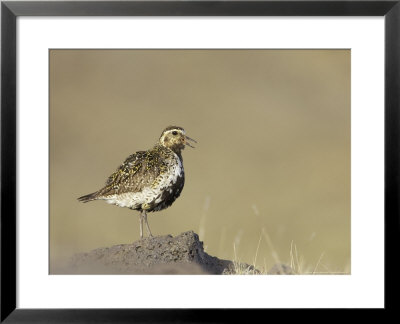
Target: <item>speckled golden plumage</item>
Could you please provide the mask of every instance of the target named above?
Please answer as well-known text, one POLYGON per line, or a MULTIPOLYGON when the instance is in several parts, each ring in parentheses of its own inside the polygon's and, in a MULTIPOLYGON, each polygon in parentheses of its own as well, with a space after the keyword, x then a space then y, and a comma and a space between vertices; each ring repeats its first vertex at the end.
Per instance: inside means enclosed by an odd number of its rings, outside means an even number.
POLYGON ((104 200, 111 204, 140 211, 140 234, 143 238, 142 222, 145 221, 150 237, 151 235, 147 220, 147 212, 162 210, 170 206, 179 196, 183 188, 185 180, 182 156, 182 150, 187 146, 192 146, 188 141, 195 141, 187 136, 183 128, 175 126, 170 126, 164 130, 155 146, 149 150, 145 151, 139 151, 129 156, 107 180, 105 186, 101 189, 93 193, 78 198, 78 201, 87 202, 94 200, 104 200))

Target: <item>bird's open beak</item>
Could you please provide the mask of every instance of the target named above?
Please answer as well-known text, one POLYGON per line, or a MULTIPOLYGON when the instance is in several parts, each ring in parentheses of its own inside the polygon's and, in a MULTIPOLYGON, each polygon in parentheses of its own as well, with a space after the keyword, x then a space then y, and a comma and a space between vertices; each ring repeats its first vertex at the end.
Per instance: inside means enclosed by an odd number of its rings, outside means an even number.
POLYGON ((196 148, 187 141, 193 141, 191 142, 197 143, 197 141, 185 135, 185 145, 186 145, 192 148, 196 148))

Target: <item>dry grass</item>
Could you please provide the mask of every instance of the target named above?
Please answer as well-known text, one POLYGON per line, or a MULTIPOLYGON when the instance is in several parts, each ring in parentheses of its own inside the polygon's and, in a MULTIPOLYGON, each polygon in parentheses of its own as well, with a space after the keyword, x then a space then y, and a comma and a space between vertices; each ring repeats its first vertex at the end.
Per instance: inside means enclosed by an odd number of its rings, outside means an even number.
POLYGON ((264 258, 264 265, 261 269, 257 269, 256 267, 259 249, 263 238, 270 249, 274 264, 274 268, 282 274, 307 275, 336 274, 334 275, 343 274, 350 274, 350 265, 342 272, 334 271, 330 271, 322 262, 325 252, 322 252, 318 260, 315 264, 307 264, 300 254, 295 243, 292 240, 290 247, 288 264, 282 262, 282 260, 279 256, 274 246, 270 237, 264 228, 263 228, 260 235, 254 257, 251 265, 241 262, 237 254, 237 246, 240 241, 241 236, 239 232, 233 244, 234 260, 233 258, 234 272, 226 274, 249 275, 270 275, 271 268, 268 268, 264 258))

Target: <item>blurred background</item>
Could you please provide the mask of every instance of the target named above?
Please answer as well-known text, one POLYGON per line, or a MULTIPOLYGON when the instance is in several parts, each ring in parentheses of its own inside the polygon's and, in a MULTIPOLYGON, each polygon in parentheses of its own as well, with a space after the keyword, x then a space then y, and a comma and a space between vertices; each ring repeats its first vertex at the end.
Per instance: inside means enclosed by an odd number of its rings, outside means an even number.
POLYGON ((76 198, 100 189, 110 174, 133 152, 152 148, 165 127, 172 125, 184 127, 188 136, 199 141, 195 149, 186 148, 183 153, 186 181, 181 197, 168 209, 148 215, 153 235, 176 235, 192 229, 199 234, 208 254, 222 258, 255 264, 259 269, 269 268, 278 262, 290 263, 303 273, 350 273, 350 50, 50 50, 50 274, 74 253, 117 244, 130 243, 139 239, 139 213, 98 201, 82 204, 76 198))

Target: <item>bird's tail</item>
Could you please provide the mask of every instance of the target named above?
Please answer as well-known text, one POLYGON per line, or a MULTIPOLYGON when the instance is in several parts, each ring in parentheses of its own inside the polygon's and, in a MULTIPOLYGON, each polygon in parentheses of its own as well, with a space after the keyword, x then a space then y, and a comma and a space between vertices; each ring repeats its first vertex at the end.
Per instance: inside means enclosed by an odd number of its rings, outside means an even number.
POLYGON ((78 198, 77 199, 81 202, 86 203, 90 201, 96 200, 97 198, 97 193, 99 192, 96 192, 82 196, 78 198))

